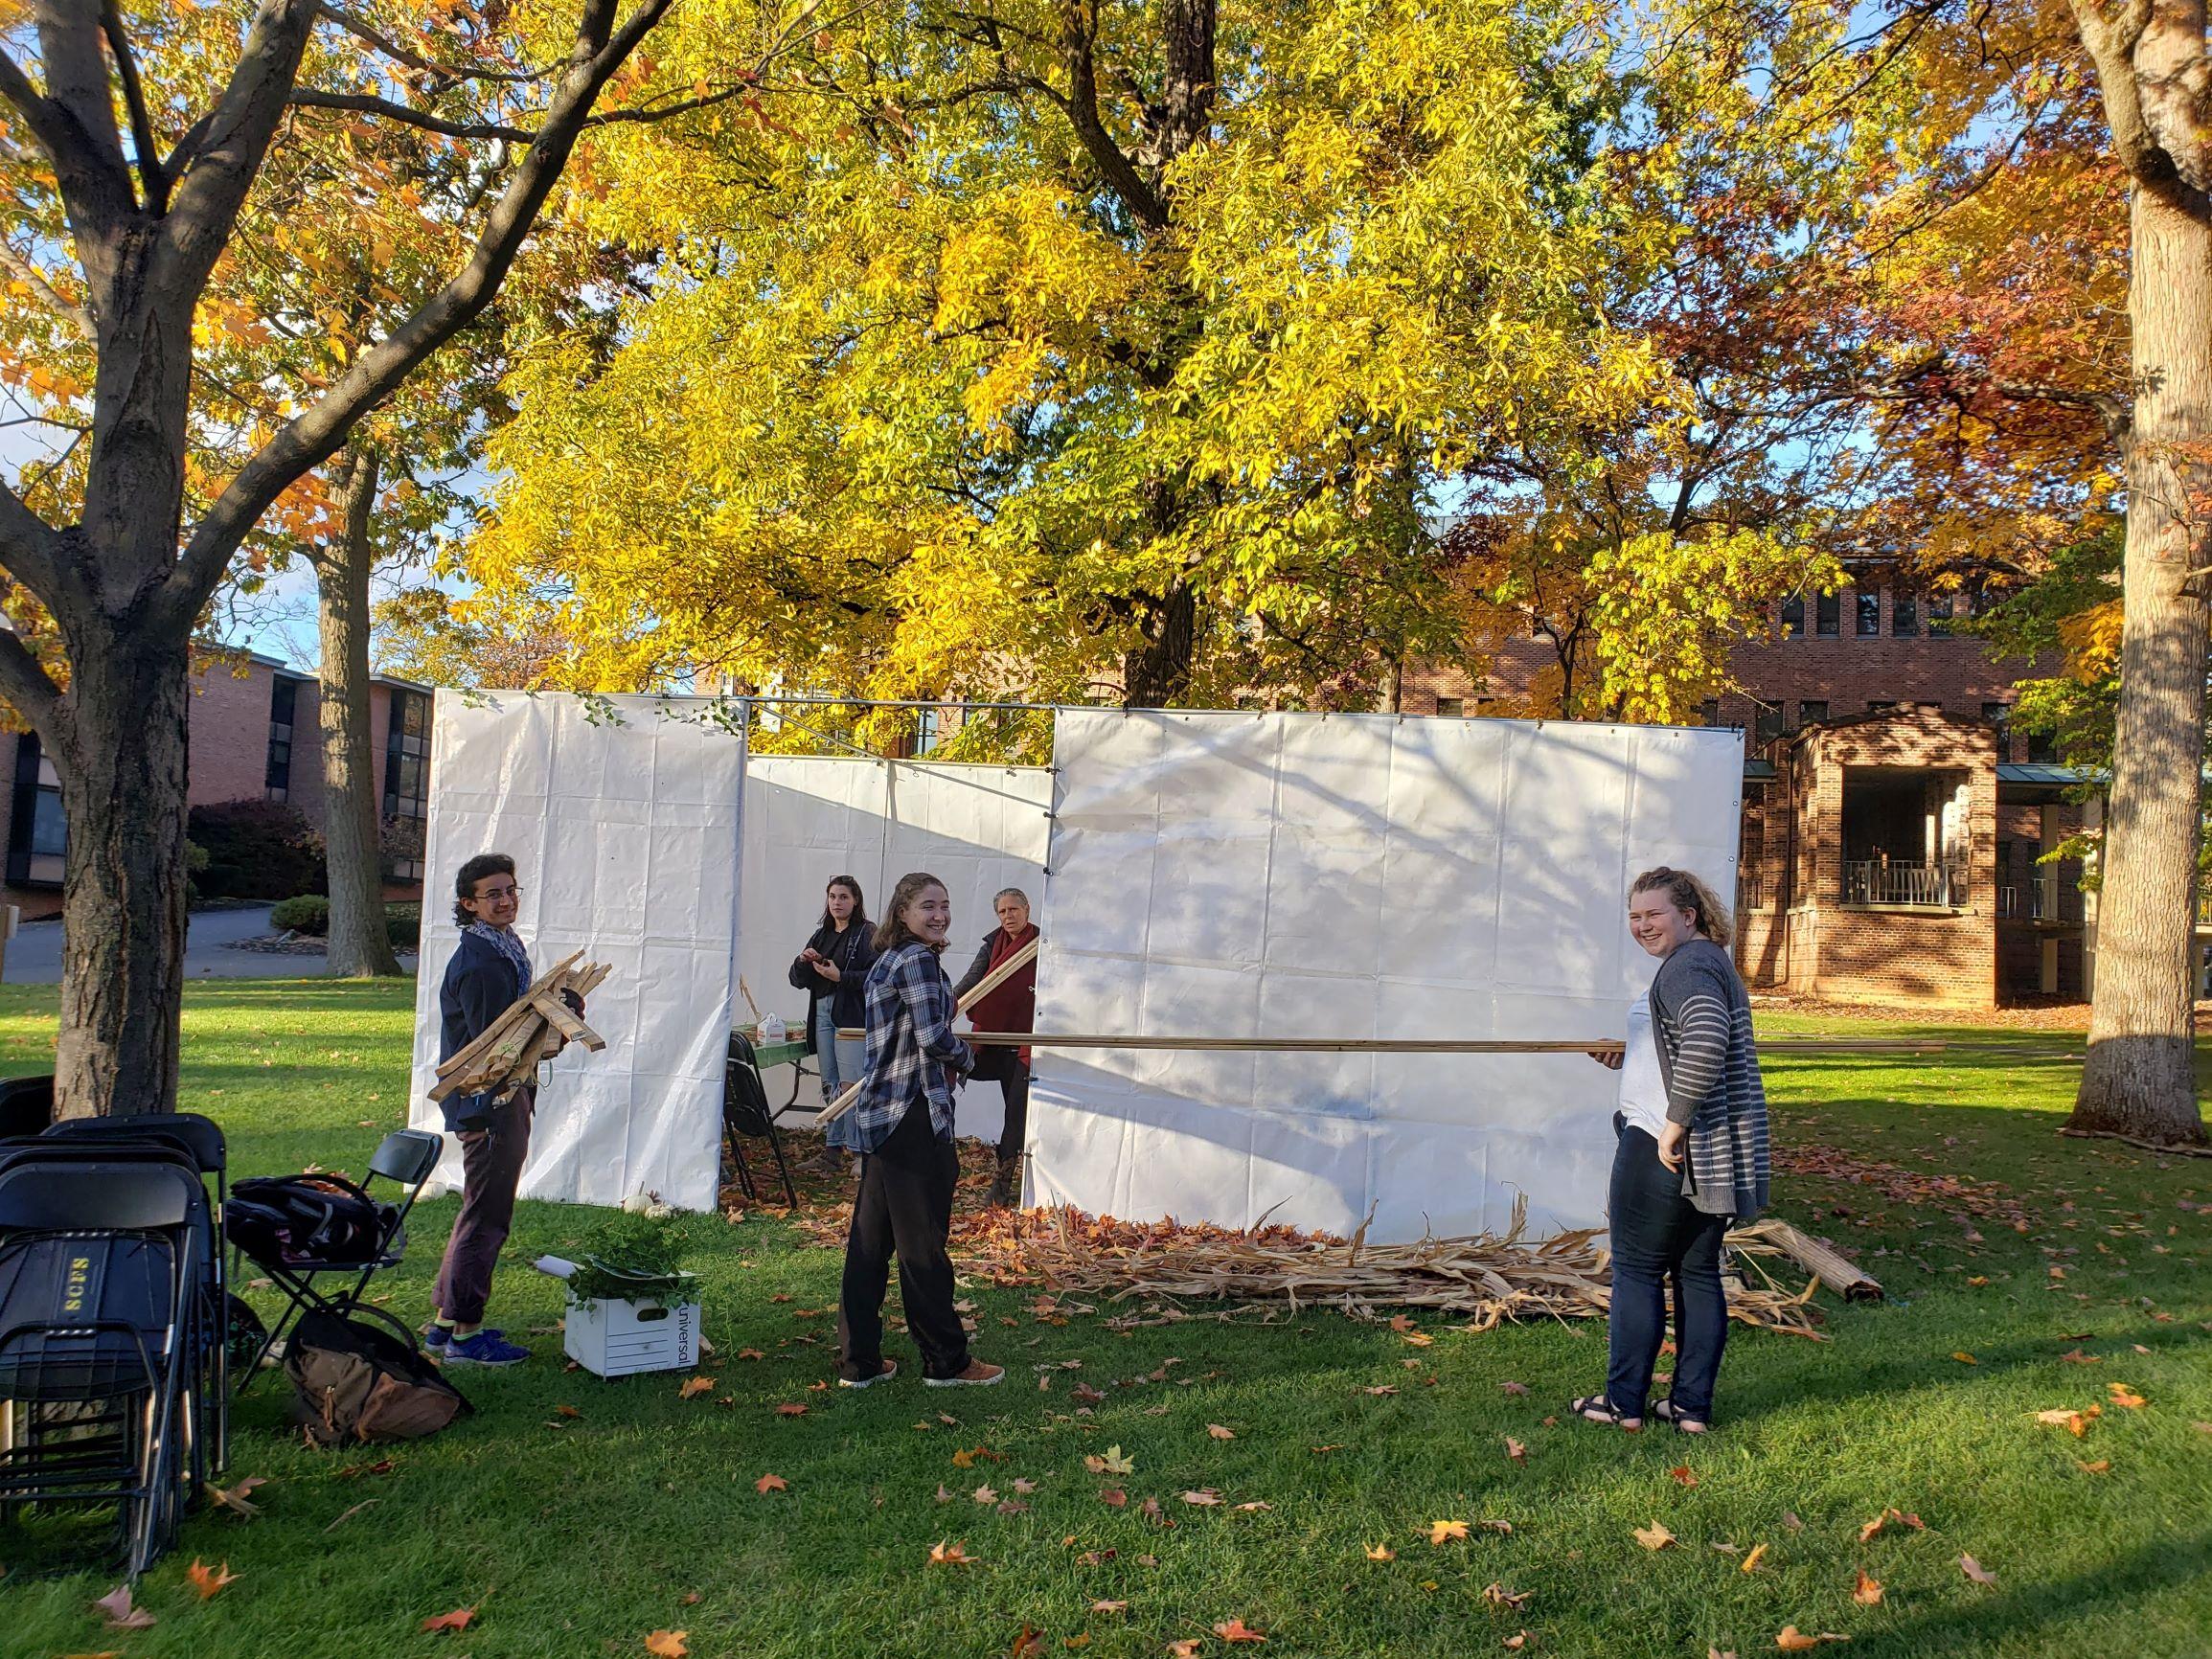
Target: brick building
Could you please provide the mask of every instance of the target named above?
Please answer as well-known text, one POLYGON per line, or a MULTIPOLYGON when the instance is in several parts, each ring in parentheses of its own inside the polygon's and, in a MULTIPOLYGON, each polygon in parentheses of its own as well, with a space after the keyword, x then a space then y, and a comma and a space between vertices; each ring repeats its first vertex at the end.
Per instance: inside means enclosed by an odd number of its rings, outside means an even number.
MULTIPOLYGON (((188 802, 194 807, 248 798, 286 801, 319 829, 325 809, 318 717, 319 682, 273 658, 253 653, 201 663, 193 677, 189 738, 188 802)), ((0 735, 0 761, 11 759, 10 809, 0 817, 0 854, 5 860, 6 901, 20 906, 26 919, 59 913, 66 830, 57 778, 34 733, 0 735)), ((388 676, 374 676, 371 689, 375 773, 380 819, 419 826, 426 811, 430 689, 388 676)), ((418 862, 395 859, 387 862, 388 897, 419 898, 422 872, 418 862)))
MULTIPOLYGON (((2085 913, 2078 863, 2040 864, 2041 853, 2080 829, 2082 808, 2067 798, 2079 780, 2044 748, 2008 730, 2014 682, 2056 671, 2053 664, 1993 660, 1978 638, 1954 633, 1953 601, 1931 602, 1870 577, 1859 587, 1776 605, 1767 640, 1739 646, 1730 662, 1739 690, 1704 705, 1702 723, 1742 728, 1746 744, 1737 957, 1750 984, 1849 1002, 1927 1001, 1979 1007, 2022 993, 2086 994, 2085 913)), ((1406 714, 1512 713, 1551 656, 1532 640, 1501 655, 1487 685, 1451 670, 1408 674, 1402 703, 1406 714)))

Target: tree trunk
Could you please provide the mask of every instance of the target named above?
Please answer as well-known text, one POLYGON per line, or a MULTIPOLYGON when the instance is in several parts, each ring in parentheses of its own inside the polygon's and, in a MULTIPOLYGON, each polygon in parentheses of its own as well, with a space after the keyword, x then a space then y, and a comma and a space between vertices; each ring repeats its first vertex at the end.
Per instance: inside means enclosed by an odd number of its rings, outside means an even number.
POLYGON ((2089 1047, 2069 1128, 2118 1133, 2160 1143, 2201 1143, 2206 1139, 2195 1090, 2192 967, 2202 786, 2206 603, 2186 578, 2206 553, 2192 525, 2212 477, 2202 447, 2212 437, 2212 226, 2138 187, 2132 202, 2132 321, 2135 395, 2126 458, 2128 493, 2119 708, 2103 868, 2089 1047))
POLYGON ((1142 625, 1142 643, 1124 656, 1124 706, 1129 708, 1168 708, 1188 693, 1195 662, 1197 604, 1196 593, 1185 580, 1176 578, 1164 598, 1150 607, 1142 625))
POLYGON ((185 864, 188 722, 188 646, 182 635, 166 639, 119 627, 93 648, 72 639, 69 731, 75 762, 57 766, 68 828, 64 874, 63 953, 56 1093, 56 1117, 127 1116, 173 1109, 178 1077, 187 885, 185 864))
POLYGON ((329 887, 328 966, 333 976, 397 975, 401 971, 384 922, 369 672, 370 581, 375 557, 371 521, 379 483, 379 464, 373 451, 353 447, 334 466, 345 514, 343 538, 316 556, 321 668, 319 707, 325 798, 325 834, 329 887))

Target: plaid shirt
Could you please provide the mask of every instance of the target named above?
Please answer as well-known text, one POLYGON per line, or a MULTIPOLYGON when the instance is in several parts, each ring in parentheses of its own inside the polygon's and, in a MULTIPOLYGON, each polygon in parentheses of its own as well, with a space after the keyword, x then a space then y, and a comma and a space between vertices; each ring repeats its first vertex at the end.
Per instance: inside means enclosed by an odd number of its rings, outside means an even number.
POLYGON ((953 1132, 954 1107, 946 1070, 948 1064, 964 1074, 973 1070, 973 1055, 951 1031, 956 1005, 937 952, 911 942, 878 958, 869 971, 864 991, 867 1034, 864 1081, 854 1108, 831 1124, 827 1139, 832 1145, 868 1154, 884 1144, 917 1096, 926 1099, 936 1135, 949 1140, 953 1132))

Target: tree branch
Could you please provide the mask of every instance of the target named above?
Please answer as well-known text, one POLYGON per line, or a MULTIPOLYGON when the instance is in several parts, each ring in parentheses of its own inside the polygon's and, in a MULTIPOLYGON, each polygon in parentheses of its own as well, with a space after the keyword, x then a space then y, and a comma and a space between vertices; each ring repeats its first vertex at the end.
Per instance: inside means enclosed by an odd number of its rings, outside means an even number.
POLYGON ((11 627, 0 626, 0 696, 37 731, 47 751, 74 761, 74 737, 65 724, 61 692, 11 627))
POLYGON ((58 610, 66 599, 77 595, 63 593, 65 563, 63 538, 9 486, 0 481, 0 565, 52 610, 58 610))
POLYGON ((75 328, 86 342, 92 341, 95 333, 94 318, 88 307, 66 299, 53 287, 37 265, 4 239, 0 239, 0 266, 25 284, 47 309, 75 328))
POLYGON ((444 136, 467 140, 499 140, 526 144, 536 141, 536 131, 500 123, 452 121, 414 109, 404 103, 371 95, 336 93, 311 89, 294 89, 286 100, 292 106, 348 111, 377 116, 444 136))
POLYGON ((18 111, 54 170, 56 182, 81 245, 94 245, 136 209, 134 193, 117 143, 109 155, 62 106, 38 93, 11 56, 0 50, 0 95, 18 111))
POLYGON ((397 62, 455 83, 472 80, 517 83, 542 80, 558 64, 536 70, 499 70, 448 65, 424 57, 379 32, 364 20, 327 3, 322 6, 323 17, 397 62))
POLYGON ((264 511, 298 478, 336 451, 359 420, 399 387, 421 362, 476 317, 490 303, 563 170, 600 92, 666 11, 673 0, 642 0, 626 24, 614 28, 615 0, 587 0, 573 52, 534 144, 496 201, 468 261, 390 336, 363 352, 316 403, 272 437, 239 471, 193 532, 163 591, 172 618, 194 616, 213 591, 237 546, 264 511))
POLYGON ((137 62, 130 50, 118 0, 103 0, 102 27, 123 85, 140 178, 148 211, 158 215, 167 212, 171 182, 155 144, 137 62))
POLYGON ((1061 103, 1080 141, 1109 186, 1132 215, 1152 232, 1166 230, 1170 218, 1163 202, 1106 128, 1098 111, 1096 72, 1094 59, 1095 23, 1085 24, 1083 0, 1060 0, 1063 25, 1060 55, 1070 81, 1069 92, 1061 103))

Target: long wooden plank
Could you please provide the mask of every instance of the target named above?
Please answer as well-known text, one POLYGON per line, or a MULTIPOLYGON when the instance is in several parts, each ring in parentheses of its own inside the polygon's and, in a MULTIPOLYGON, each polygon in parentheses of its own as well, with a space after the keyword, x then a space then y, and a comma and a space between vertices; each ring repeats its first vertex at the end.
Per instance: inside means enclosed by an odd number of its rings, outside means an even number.
MULTIPOLYGON (((1018 949, 958 1000, 955 1006, 955 1017, 965 1013, 976 1003, 1036 959, 1041 941, 1041 935, 1018 949)), ((822 1126, 849 1110, 857 1100, 864 1083, 863 1079, 852 1084, 817 1116, 814 1126, 822 1126)))
POLYGON ((491 1021, 478 1036, 439 1066, 437 1074, 443 1077, 474 1059, 487 1050, 497 1044, 507 1025, 521 1015, 534 996, 549 988, 583 956, 581 948, 564 959, 532 984, 515 1003, 491 1021))
POLYGON ((1415 1054, 1620 1053, 1625 1047, 1620 1039, 1459 1039, 1438 1038, 1380 1039, 1272 1036, 1214 1037, 1191 1035, 1129 1035, 976 1032, 963 1034, 967 1042, 991 1046, 1142 1050, 1415 1054))

